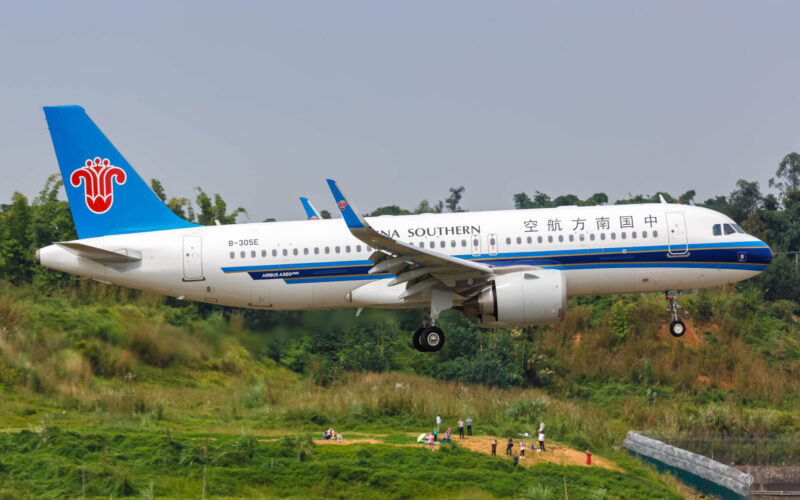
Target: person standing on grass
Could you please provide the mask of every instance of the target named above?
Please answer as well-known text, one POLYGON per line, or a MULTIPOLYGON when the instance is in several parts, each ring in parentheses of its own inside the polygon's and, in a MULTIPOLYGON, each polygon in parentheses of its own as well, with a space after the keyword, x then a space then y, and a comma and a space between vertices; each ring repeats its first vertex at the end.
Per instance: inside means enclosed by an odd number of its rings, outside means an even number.
POLYGON ((525 454, 526 444, 524 440, 521 440, 519 444, 520 452, 520 458, 523 459, 525 458, 525 454))
POLYGON ((435 420, 436 424, 436 429, 437 431, 440 430, 440 426, 442 422, 442 419, 440 415, 438 413, 435 420))
POLYGON ((471 417, 468 417, 466 421, 467 427, 467 432, 468 436, 472 436, 472 423, 473 421, 471 417))
POLYGON ((507 444, 506 455, 512 456, 513 445, 513 441, 512 437, 509 436, 507 444))
POLYGON ((429 448, 432 450, 434 450, 434 439, 435 441, 434 435, 433 433, 429 433, 427 440, 428 439, 429 448))
POLYGON ((464 438, 464 421, 459 417, 458 424, 458 428, 460 440, 464 438))
POLYGON ((545 452, 545 447, 544 442, 545 436, 543 431, 540 431, 538 435, 539 445, 539 451, 541 452, 545 452))
POLYGON ((433 430, 432 435, 433 433, 433 438, 434 442, 438 441, 438 432, 439 434, 438 428, 437 428, 433 430))
POLYGON ((497 442, 496 438, 495 440, 494 438, 491 445, 491 454, 492 456, 496 456, 497 442))
POLYGON ((449 444, 451 441, 451 429, 449 426, 445 432, 443 441, 445 441, 449 444))

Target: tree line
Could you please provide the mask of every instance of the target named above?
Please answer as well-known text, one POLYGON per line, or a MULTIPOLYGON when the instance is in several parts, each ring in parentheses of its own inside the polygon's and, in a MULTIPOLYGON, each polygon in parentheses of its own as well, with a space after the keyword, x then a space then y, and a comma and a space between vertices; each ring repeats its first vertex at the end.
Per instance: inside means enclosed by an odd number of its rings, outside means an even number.
MULTIPOLYGON (((740 224, 746 231, 768 243, 777 255, 770 270, 759 278, 765 286, 765 296, 770 299, 795 299, 800 296, 800 282, 798 278, 796 257, 800 247, 800 154, 793 152, 783 158, 769 183, 770 192, 764 193, 757 181, 738 180, 729 195, 718 195, 701 202, 695 200, 696 192, 691 189, 676 197, 661 191, 651 195, 639 194, 616 200, 614 204, 657 203, 662 196, 666 201, 702 206, 724 213, 740 224)), ((35 266, 33 260, 34 251, 53 242, 75 239, 76 234, 68 203, 60 197, 63 182, 57 174, 49 177, 36 197, 31 202, 23 193, 15 192, 8 203, 0 204, 0 279, 14 283, 31 283, 42 286, 64 285, 75 280, 71 277, 35 266)), ((160 180, 152 179, 151 186, 154 192, 176 214, 184 219, 204 225, 235 223, 240 216, 248 214, 244 208, 238 207, 229 211, 227 203, 219 194, 210 195, 197 186, 194 200, 184 197, 168 197, 160 180)), ((518 209, 558 207, 566 205, 589 206, 609 203, 609 197, 601 192, 584 199, 570 193, 553 197, 537 190, 530 194, 523 192, 513 195, 513 206, 518 209)), ((405 209, 395 204, 377 208, 367 215, 399 215, 464 211, 461 205, 465 190, 463 186, 450 188, 447 197, 437 201, 422 200, 415 209, 405 209)), ((322 211, 323 218, 330 218, 330 212, 322 211)))

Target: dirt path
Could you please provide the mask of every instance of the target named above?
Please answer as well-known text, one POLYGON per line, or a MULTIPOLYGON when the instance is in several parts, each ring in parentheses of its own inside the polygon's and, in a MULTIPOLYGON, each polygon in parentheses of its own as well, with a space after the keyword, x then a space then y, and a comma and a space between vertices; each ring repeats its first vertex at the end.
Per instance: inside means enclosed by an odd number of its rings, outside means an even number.
MULTIPOLYGON (((586 457, 585 453, 549 441, 546 445, 546 452, 542 453, 526 449, 526 459, 519 459, 519 464, 528 467, 542 463, 553 463, 564 466, 569 465, 579 465, 586 466, 586 457)), ((452 440, 459 445, 476 452, 487 454, 491 454, 491 443, 494 437, 490 436, 474 436, 461 440, 456 438, 452 440)), ((427 447, 427 444, 419 444, 412 442, 417 436, 409 433, 409 443, 403 444, 386 443, 375 438, 364 438, 344 439, 342 444, 355 444, 359 443, 376 444, 391 444, 395 446, 412 446, 427 447)), ((592 455, 592 466, 623 472, 625 471, 614 463, 596 455, 592 455)), ((507 439, 497 438, 498 442, 497 457, 510 460, 514 457, 505 455, 507 439)), ((322 445, 333 445, 340 444, 335 441, 318 439, 313 442, 322 445)), ((513 454, 519 455, 519 440, 515 440, 513 454)), ((539 442, 526 440, 528 446, 539 442)))

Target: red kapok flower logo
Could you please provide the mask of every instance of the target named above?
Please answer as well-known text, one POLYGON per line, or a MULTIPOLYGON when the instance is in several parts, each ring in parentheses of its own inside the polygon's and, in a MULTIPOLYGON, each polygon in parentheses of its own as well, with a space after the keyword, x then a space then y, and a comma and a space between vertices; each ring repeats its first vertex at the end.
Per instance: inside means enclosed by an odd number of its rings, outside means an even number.
POLYGON ((111 165, 108 159, 101 159, 95 156, 94 160, 87 159, 84 166, 72 172, 69 183, 76 188, 84 184, 86 206, 92 213, 99 214, 107 212, 113 204, 113 186, 114 182, 122 186, 126 180, 126 175, 124 170, 116 166, 111 165))
POLYGON ((340 211, 344 211, 347 205, 347 202, 344 200, 342 200, 337 203, 340 210, 340 211))

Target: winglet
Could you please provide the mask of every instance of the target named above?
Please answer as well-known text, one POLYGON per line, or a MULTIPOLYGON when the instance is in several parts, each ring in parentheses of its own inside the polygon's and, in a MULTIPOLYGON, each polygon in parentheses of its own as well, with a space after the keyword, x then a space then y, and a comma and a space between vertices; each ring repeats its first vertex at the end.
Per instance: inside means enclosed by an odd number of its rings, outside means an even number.
POLYGON ((319 214, 308 199, 304 197, 299 197, 300 200, 305 211, 307 215, 308 220, 319 220, 320 218, 319 214))
POLYGON ((340 189, 335 181, 331 179, 327 179, 327 182, 338 207, 340 210, 347 225, 351 229, 369 228, 369 225, 347 199, 340 189))

